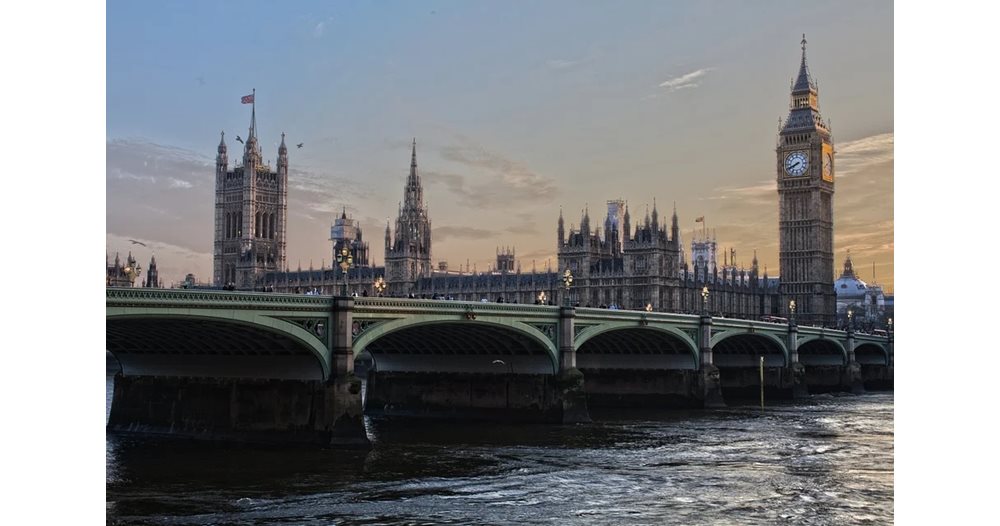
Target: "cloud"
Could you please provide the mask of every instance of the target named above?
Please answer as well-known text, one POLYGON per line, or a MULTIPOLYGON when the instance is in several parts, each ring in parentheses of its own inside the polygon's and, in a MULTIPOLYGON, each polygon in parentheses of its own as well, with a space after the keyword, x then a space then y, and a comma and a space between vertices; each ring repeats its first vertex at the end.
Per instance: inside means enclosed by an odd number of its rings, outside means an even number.
POLYGON ((106 247, 109 262, 113 262, 116 252, 123 261, 130 252, 136 259, 142 269, 139 281, 147 278, 149 261, 152 256, 156 257, 157 269, 161 285, 168 287, 183 280, 186 273, 194 273, 198 282, 210 282, 212 278, 212 253, 204 250, 199 251, 165 242, 161 240, 141 236, 136 238, 109 231, 106 235, 106 247), (145 243, 145 247, 131 243, 130 238, 145 243))
POLYGON ((558 70, 564 70, 588 63, 594 60, 594 56, 590 56, 576 60, 556 59, 551 59, 546 62, 546 66, 551 69, 558 70))
POLYGON ((671 92, 682 89, 698 87, 701 78, 708 72, 715 68, 703 68, 698 70, 676 77, 667 80, 658 85, 660 87, 667 88, 671 92))
POLYGON ((557 194, 557 189, 553 180, 535 173, 523 164, 506 158, 477 145, 466 142, 460 145, 446 146, 439 151, 442 158, 465 167, 468 171, 467 175, 446 172, 422 171, 425 181, 431 185, 440 184, 459 198, 458 205, 479 209, 513 208, 552 202, 557 194))
POLYGON ((835 169, 835 176, 841 178, 855 174, 875 165, 894 162, 894 133, 884 133, 859 139, 841 144, 836 147, 835 169))
POLYGON ((315 27, 313 33, 314 38, 318 38, 322 36, 324 32, 325 28, 325 21, 320 21, 315 27))
POLYGON ((443 227, 436 227, 432 229, 432 239, 436 242, 440 242, 451 238, 462 239, 480 239, 484 238, 497 237, 498 233, 495 231, 471 227, 451 226, 445 226, 443 227))
POLYGON ((173 177, 169 177, 168 179, 170 183, 170 188, 179 188, 188 189, 193 187, 192 183, 184 180, 178 179, 173 177))

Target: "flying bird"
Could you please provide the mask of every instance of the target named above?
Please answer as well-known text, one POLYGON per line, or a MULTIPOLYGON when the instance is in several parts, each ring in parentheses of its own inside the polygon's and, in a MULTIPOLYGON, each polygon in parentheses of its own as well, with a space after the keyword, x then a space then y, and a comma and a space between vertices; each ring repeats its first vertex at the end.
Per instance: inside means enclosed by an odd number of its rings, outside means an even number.
POLYGON ((244 142, 240 137, 238 134, 236 137, 236 141, 240 142, 242 144, 244 142))
POLYGON ((141 245, 148 248, 146 244, 142 242, 133 239, 129 239, 129 241, 133 244, 141 245))
POLYGON ((295 146, 297 146, 297 148, 302 148, 304 144, 305 143, 299 143, 295 146))

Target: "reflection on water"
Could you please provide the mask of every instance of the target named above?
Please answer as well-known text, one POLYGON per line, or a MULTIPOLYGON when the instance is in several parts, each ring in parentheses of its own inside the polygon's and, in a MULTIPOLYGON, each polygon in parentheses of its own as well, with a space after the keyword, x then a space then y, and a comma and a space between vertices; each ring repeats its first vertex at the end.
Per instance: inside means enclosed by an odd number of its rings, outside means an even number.
POLYGON ((107 440, 107 513, 109 524, 271 524, 282 522, 298 524, 541 523, 601 524, 616 523, 679 524, 891 524, 893 515, 893 397, 892 393, 840 397, 822 396, 768 408, 764 414, 752 406, 706 412, 594 411, 595 424, 567 426, 499 424, 368 422, 375 445, 371 452, 221 445, 178 440, 109 436, 107 440))

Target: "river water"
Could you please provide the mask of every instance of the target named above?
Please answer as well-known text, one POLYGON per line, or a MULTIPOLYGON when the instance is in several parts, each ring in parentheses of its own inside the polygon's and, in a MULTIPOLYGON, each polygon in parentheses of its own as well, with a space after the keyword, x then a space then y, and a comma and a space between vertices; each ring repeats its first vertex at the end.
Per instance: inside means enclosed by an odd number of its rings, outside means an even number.
MULTIPOLYGON (((498 424, 367 422, 374 446, 369 452, 223 445, 169 439, 108 436, 106 442, 107 523, 191 525, 222 524, 412 524, 787 524, 842 525, 893 524, 893 393, 872 393, 858 396, 821 395, 794 402, 774 403, 763 412, 751 405, 708 411, 592 411, 596 423, 570 426, 498 424)), ((113 381, 108 380, 109 406, 113 381)))

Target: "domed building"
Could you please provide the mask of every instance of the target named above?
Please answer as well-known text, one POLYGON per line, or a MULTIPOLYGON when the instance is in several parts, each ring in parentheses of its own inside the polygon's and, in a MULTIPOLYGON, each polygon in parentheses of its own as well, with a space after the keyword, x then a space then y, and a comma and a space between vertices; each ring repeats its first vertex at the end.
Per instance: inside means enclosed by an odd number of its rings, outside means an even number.
POLYGON ((844 264, 843 274, 834 282, 837 299, 837 317, 839 325, 846 326, 848 320, 847 311, 852 311, 855 328, 875 327, 883 325, 886 317, 886 299, 882 287, 876 284, 869 284, 857 277, 854 271, 849 251, 844 264))

